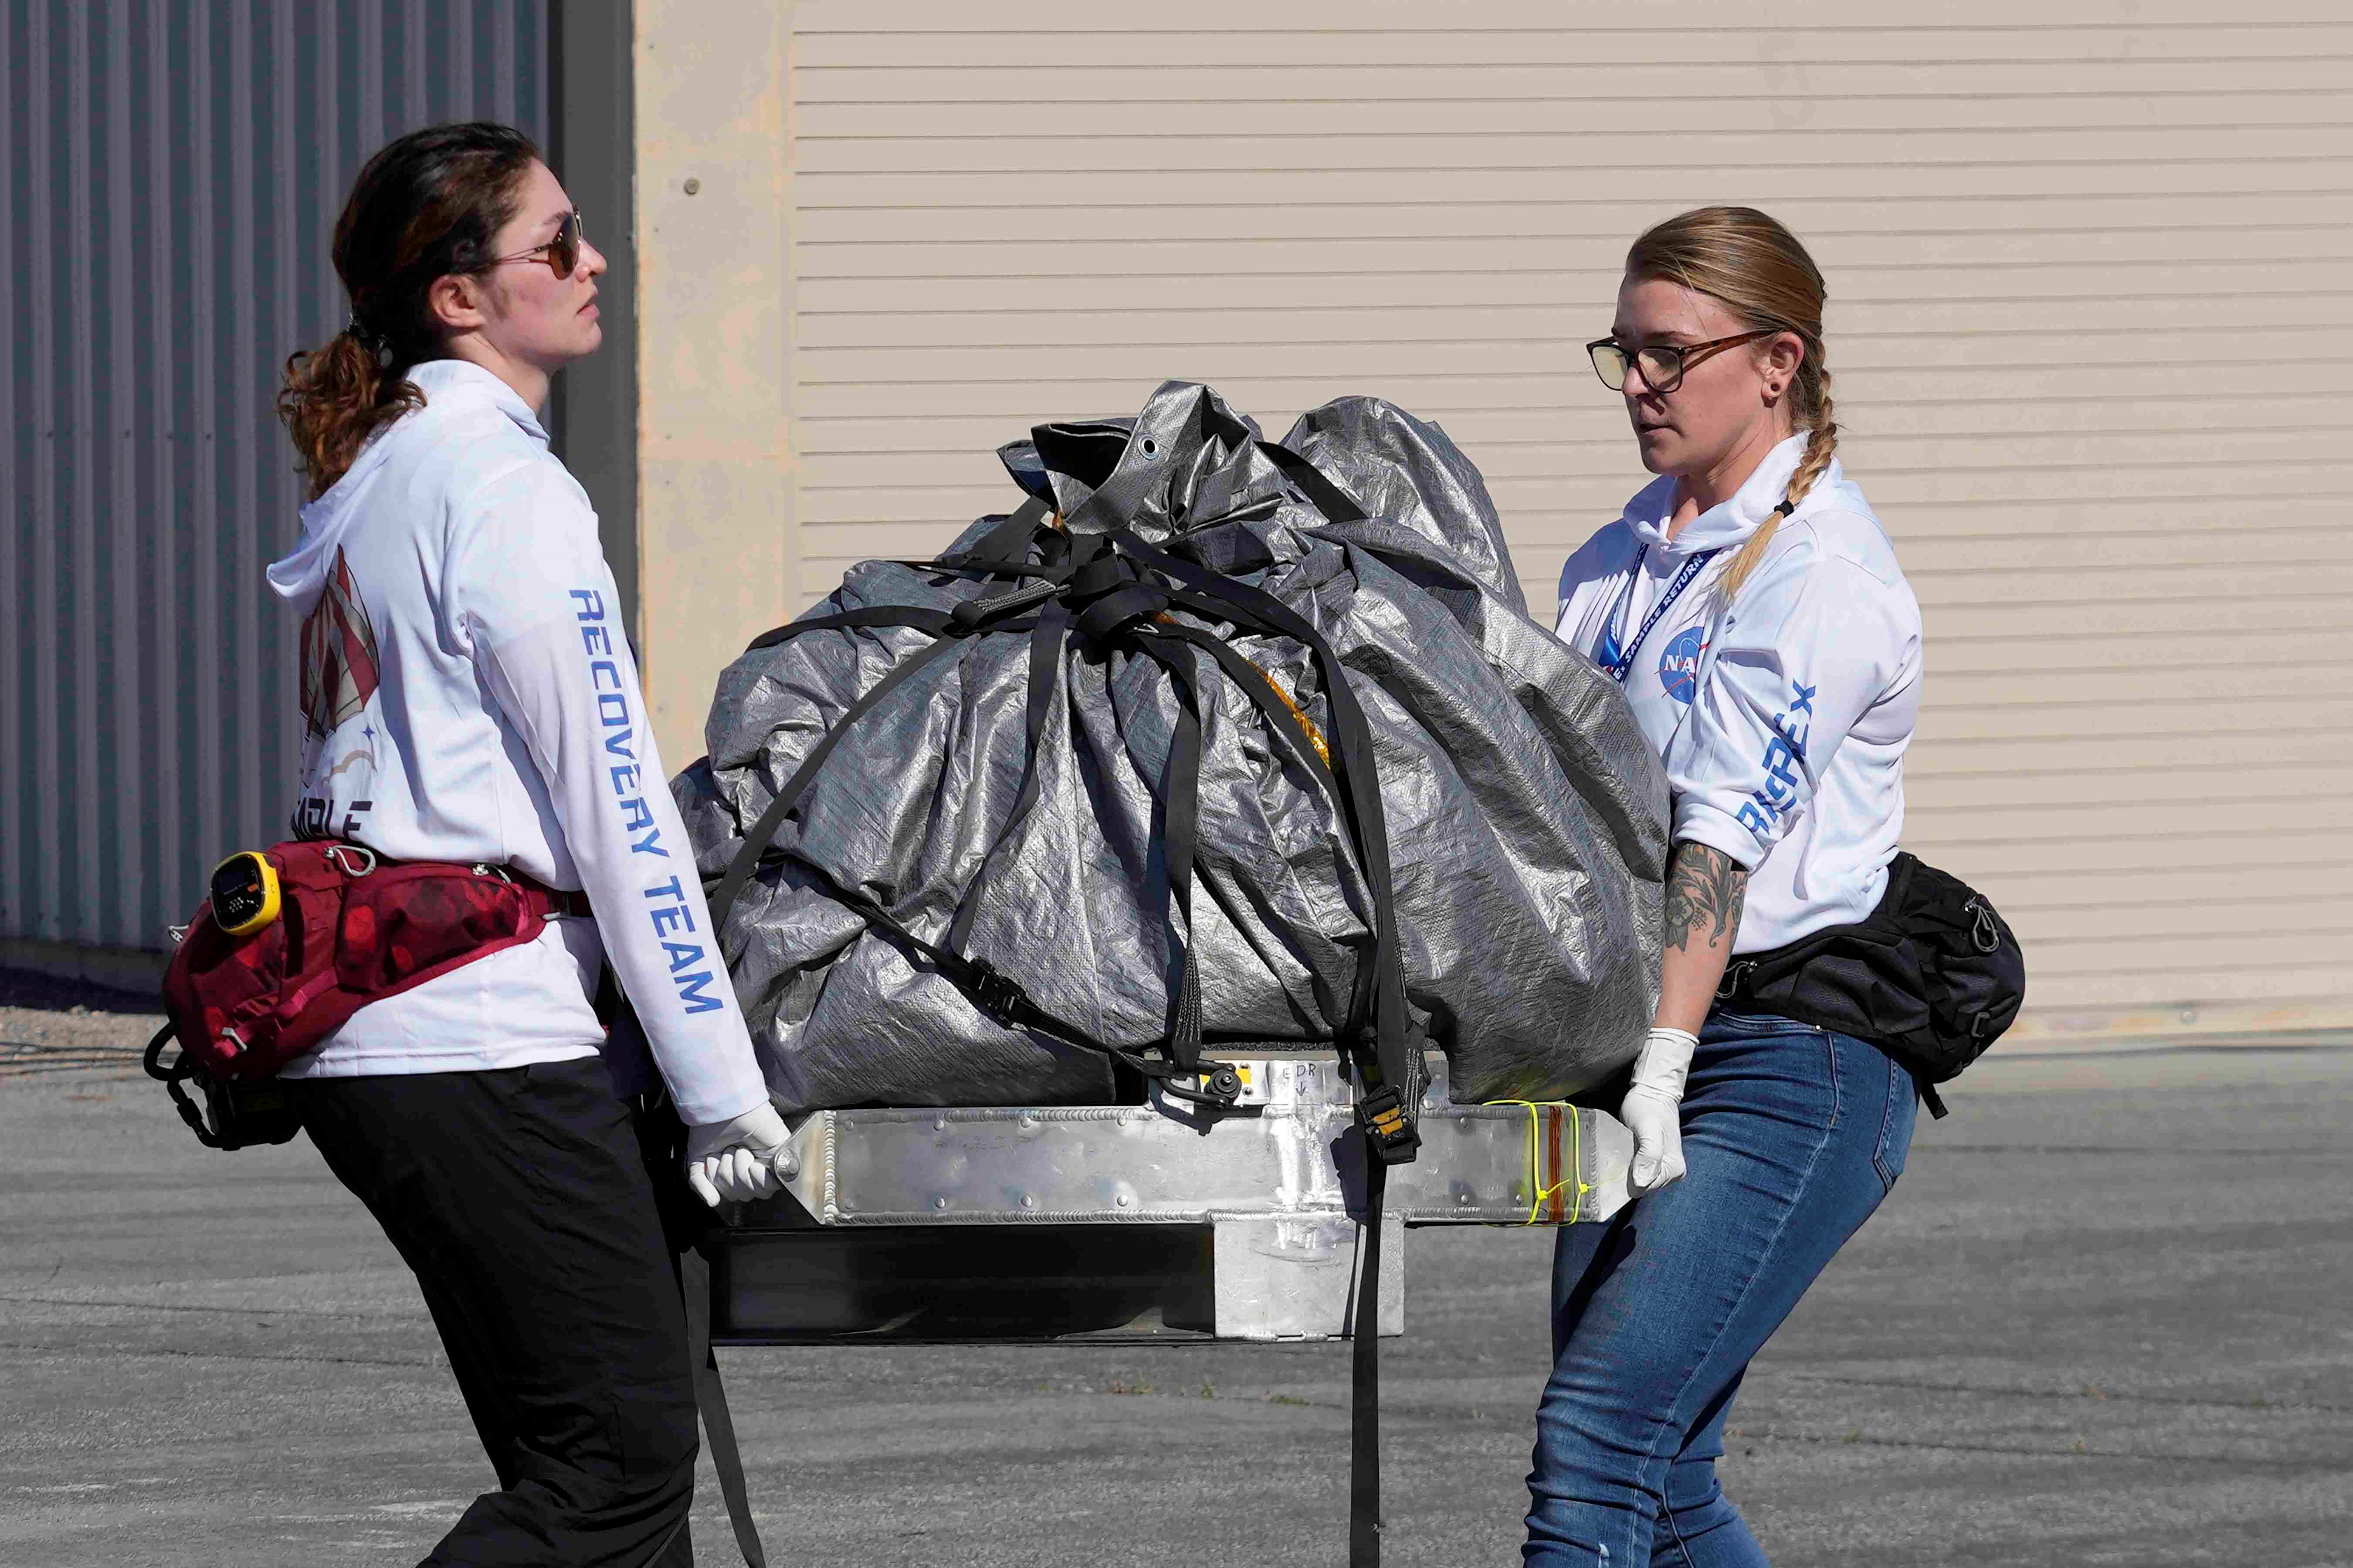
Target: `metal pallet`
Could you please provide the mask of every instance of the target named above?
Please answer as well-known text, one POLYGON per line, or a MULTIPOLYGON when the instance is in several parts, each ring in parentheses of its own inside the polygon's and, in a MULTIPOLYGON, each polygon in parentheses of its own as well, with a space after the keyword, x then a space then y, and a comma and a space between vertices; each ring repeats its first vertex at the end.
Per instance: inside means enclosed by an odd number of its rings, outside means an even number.
MULTIPOLYGON (((744 1209, 714 1261, 714 1338, 723 1344, 1093 1339, 1315 1341, 1343 1336, 1354 1294, 1363 1149, 1353 1131, 1354 1090, 1334 1055, 1216 1054, 1245 1079, 1241 1101, 1217 1113, 1166 1096, 1134 1106, 863 1110, 812 1112, 794 1128, 786 1194, 744 1209)), ((1631 1135, 1607 1113, 1557 1105, 1455 1105, 1448 1095, 1445 1061, 1433 1052, 1418 1160, 1388 1172, 1378 1315, 1384 1336, 1403 1333, 1405 1228, 1443 1223, 1548 1226, 1604 1220, 1626 1204, 1631 1135)))

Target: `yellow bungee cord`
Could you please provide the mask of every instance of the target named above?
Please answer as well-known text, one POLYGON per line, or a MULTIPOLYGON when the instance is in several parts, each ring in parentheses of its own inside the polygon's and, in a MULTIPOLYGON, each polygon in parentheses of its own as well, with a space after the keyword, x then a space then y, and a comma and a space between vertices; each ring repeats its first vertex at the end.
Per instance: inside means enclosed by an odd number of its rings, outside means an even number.
POLYGON ((1573 1184, 1574 1191, 1570 1213, 1563 1223, 1574 1225, 1581 1219, 1583 1198, 1592 1188, 1581 1179, 1581 1109, 1565 1101, 1535 1101, 1521 1100, 1504 1100, 1485 1103, 1521 1106, 1528 1111, 1528 1161, 1529 1186, 1533 1195, 1530 1211, 1523 1226, 1536 1225, 1544 1204, 1573 1184), (1566 1173, 1549 1188, 1542 1184, 1540 1109, 1566 1110, 1569 1117, 1570 1139, 1566 1173))

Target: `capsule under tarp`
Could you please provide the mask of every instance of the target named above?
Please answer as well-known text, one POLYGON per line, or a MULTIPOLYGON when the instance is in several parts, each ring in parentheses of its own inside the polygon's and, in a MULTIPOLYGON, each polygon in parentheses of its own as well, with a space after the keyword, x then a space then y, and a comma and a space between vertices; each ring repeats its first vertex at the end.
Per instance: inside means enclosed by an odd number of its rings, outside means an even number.
POLYGON ((1459 1100, 1553 1100, 1589 1088, 1631 1059, 1654 1006, 1668 793, 1658 763, 1609 678, 1528 616, 1494 509, 1476 469, 1439 428, 1375 398, 1344 398, 1306 414, 1275 444, 1207 386, 1167 383, 1134 417, 1041 426, 1001 451, 1019 505, 975 523, 935 562, 862 562, 820 606, 757 643, 720 679, 703 759, 673 784, 723 926, 722 941, 776 1100, 788 1111, 860 1106, 1097 1105, 1142 1100, 1145 1079, 1217 1049, 1357 1047, 1406 1037, 1445 1052, 1459 1100))

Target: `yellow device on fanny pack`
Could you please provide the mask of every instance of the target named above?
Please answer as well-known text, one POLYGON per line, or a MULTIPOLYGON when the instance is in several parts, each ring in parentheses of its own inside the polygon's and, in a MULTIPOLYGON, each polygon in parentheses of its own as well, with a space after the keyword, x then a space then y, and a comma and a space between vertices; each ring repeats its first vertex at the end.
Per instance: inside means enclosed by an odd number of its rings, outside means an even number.
POLYGON ((282 903, 280 884, 276 869, 263 853, 248 851, 233 854, 212 871, 209 887, 212 913, 216 923, 227 935, 241 937, 264 930, 280 916, 282 903))

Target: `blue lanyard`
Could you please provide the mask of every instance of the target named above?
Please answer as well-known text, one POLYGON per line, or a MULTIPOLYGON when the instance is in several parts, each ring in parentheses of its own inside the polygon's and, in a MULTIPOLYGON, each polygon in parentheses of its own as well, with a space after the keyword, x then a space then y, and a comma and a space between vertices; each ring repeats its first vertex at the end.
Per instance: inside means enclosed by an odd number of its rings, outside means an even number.
POLYGON ((1620 649, 1617 633, 1622 629, 1629 613, 1634 583, 1640 579, 1649 549, 1646 543, 1638 554, 1633 570, 1603 631, 1601 643, 1595 655, 1595 661, 1621 686, 1629 677, 1637 652, 1654 626, 1693 580, 1719 550, 1710 549, 1690 557, 1647 615, 1630 644, 1620 649))

